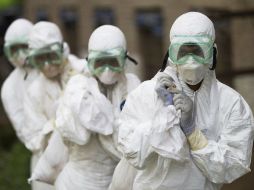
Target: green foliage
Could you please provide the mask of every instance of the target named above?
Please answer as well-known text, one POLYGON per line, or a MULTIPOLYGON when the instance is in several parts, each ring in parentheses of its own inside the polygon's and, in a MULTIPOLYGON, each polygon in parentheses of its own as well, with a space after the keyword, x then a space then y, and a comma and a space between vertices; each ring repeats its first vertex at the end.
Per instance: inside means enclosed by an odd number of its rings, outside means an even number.
POLYGON ((21 3, 23 1, 21 0, 0 0, 0 10, 3 9, 9 8, 9 7, 17 5, 21 3))
MULTIPOLYGON (((27 180, 30 174, 29 170, 30 166, 30 161, 31 155, 29 151, 16 139, 12 139, 13 135, 13 133, 8 130, 4 130, 1 132, 0 157, 0 190, 31 190, 30 186, 27 182, 27 180), (3 139, 7 140, 8 144, 3 144, 3 139)), ((2 129, 5 128, 1 126, 2 129)), ((11 129, 10 126, 9 129, 11 129)))

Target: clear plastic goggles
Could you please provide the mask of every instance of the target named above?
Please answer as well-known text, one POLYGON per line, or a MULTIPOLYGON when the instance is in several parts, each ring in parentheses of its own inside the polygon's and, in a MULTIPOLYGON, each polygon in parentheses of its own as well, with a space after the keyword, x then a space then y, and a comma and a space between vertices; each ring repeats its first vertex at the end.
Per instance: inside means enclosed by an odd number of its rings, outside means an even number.
POLYGON ((120 48, 116 48, 118 49, 114 49, 106 51, 90 51, 88 57, 88 66, 92 74, 96 75, 101 73, 107 68, 115 72, 120 72, 123 70, 125 62, 126 56, 126 54, 124 50, 120 48))
POLYGON ((62 64, 63 56, 63 44, 59 43, 54 43, 39 49, 35 49, 30 51, 28 56, 27 59, 28 64, 29 64, 39 69, 43 68, 46 64, 58 65, 62 64))
POLYGON ((210 37, 206 36, 175 36, 172 41, 168 51, 169 51, 169 57, 172 63, 175 64, 185 64, 187 60, 188 60, 190 56, 199 63, 203 64, 207 64, 211 61, 213 54, 213 41, 210 37))
POLYGON ((6 43, 4 46, 4 52, 6 56, 9 60, 16 56, 20 54, 20 52, 21 52, 26 55, 28 55, 28 44, 25 42, 18 42, 14 43, 6 43))

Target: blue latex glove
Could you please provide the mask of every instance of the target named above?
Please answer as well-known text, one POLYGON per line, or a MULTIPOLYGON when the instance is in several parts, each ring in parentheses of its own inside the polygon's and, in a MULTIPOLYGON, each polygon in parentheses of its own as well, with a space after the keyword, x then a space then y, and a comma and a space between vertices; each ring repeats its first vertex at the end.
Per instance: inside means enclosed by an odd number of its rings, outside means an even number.
POLYGON ((168 74, 161 72, 156 75, 158 75, 156 84, 155 89, 155 90, 159 97, 163 102, 165 106, 172 105, 173 105, 173 95, 170 91, 169 89, 172 89, 170 88, 175 87, 174 81, 168 74))
POLYGON ((159 86, 161 87, 156 88, 156 91, 160 99, 162 99, 162 102, 163 100, 165 106, 172 105, 173 105, 173 94, 168 91, 168 90, 163 87, 159 86))
POLYGON ((188 136, 195 130, 194 119, 193 101, 186 95, 183 93, 178 93, 174 94, 173 100, 176 110, 181 110, 181 114, 180 125, 185 135, 188 136))

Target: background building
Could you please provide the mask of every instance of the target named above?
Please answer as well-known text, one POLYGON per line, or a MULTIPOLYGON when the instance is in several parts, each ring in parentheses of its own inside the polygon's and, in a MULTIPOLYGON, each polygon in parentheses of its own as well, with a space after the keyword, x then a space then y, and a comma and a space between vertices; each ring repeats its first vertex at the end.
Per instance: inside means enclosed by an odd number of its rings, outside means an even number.
MULTIPOLYGON (((216 41, 218 48, 218 54, 217 77, 223 82, 229 85, 241 93, 254 111, 254 99, 252 93, 254 90, 254 6, 254 0, 152 0, 59 0, 24 0, 21 15, 35 22, 42 20, 46 20, 54 22, 60 26, 64 35, 65 40, 69 43, 72 53, 76 54, 84 58, 87 52, 87 46, 89 37, 92 31, 97 27, 104 24, 111 24, 119 26, 126 35, 129 52, 141 63, 137 66, 133 66, 130 62, 129 69, 139 75, 142 80, 150 79, 160 68, 165 54, 169 45, 169 30, 174 20, 183 13, 189 11, 199 11, 204 13, 210 17, 215 24, 216 32, 216 41)), ((254 182, 250 180, 254 175, 252 172, 230 185, 226 185, 223 189, 242 189, 249 190, 254 188, 254 182)), ((8 64, 0 65, 6 72, 10 70, 8 64)), ((5 126, 7 121, 3 115, 0 124, 5 126)))

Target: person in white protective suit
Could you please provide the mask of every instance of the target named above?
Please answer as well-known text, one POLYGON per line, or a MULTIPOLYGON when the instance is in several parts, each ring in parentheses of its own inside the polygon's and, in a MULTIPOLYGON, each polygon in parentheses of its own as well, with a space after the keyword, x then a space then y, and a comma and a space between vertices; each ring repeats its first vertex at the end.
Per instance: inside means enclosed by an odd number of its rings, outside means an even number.
MULTIPOLYGON (((69 54, 69 47, 63 42, 63 38, 58 26, 53 23, 41 21, 35 24, 29 36, 28 44, 30 49, 26 62, 36 68, 41 72, 39 78, 38 76, 29 87, 27 96, 24 103, 26 129, 22 132, 25 134, 25 145, 33 154, 31 167, 33 171, 42 153, 45 149, 55 127, 55 120, 56 110, 58 106, 58 101, 70 77, 78 73, 78 72, 68 58, 69 54)), ((32 189, 51 189, 54 187, 44 183, 36 182, 32 182, 32 189)), ((55 150, 55 153, 61 154, 61 150, 55 150)), ((59 172, 62 170, 58 167, 59 172)), ((69 158, 62 158, 66 160, 69 158)))
POLYGON ((250 171, 250 166, 253 141, 253 115, 248 105, 239 93, 218 81, 215 74, 216 55, 215 32, 212 21, 203 14, 196 12, 189 12, 178 17, 172 26, 170 33, 170 44, 166 59, 170 62, 169 66, 164 65, 162 70, 151 80, 144 82, 129 95, 120 116, 119 137, 119 147, 124 156, 117 167, 114 174, 111 189, 123 190, 166 190, 170 189, 179 190, 219 190, 224 183, 230 183, 250 171), (125 183, 126 179, 130 183, 125 183))
POLYGON ((24 134, 22 134, 22 129, 25 127, 24 122, 24 111, 23 104, 24 96, 26 96, 27 87, 38 75, 38 71, 25 63, 26 56, 28 55, 28 37, 33 25, 31 22, 25 19, 17 19, 9 26, 6 32, 4 39, 4 52, 6 56, 10 62, 15 68, 8 77, 5 81, 2 87, 1 92, 1 96, 4 108, 11 122, 20 141, 24 143, 24 134))
POLYGON ((109 25, 105 25, 96 29, 90 37, 88 47, 88 57, 87 57, 89 72, 83 75, 77 75, 71 78, 67 85, 66 89, 57 111, 56 126, 63 137, 65 143, 68 147, 69 151, 69 160, 56 180, 55 184, 56 190, 106 190, 110 184, 115 167, 122 155, 116 149, 116 136, 118 124, 118 117, 127 96, 129 92, 139 85, 140 81, 135 75, 129 73, 127 74, 124 69, 127 58, 131 59, 127 54, 125 36, 119 28, 109 25))

